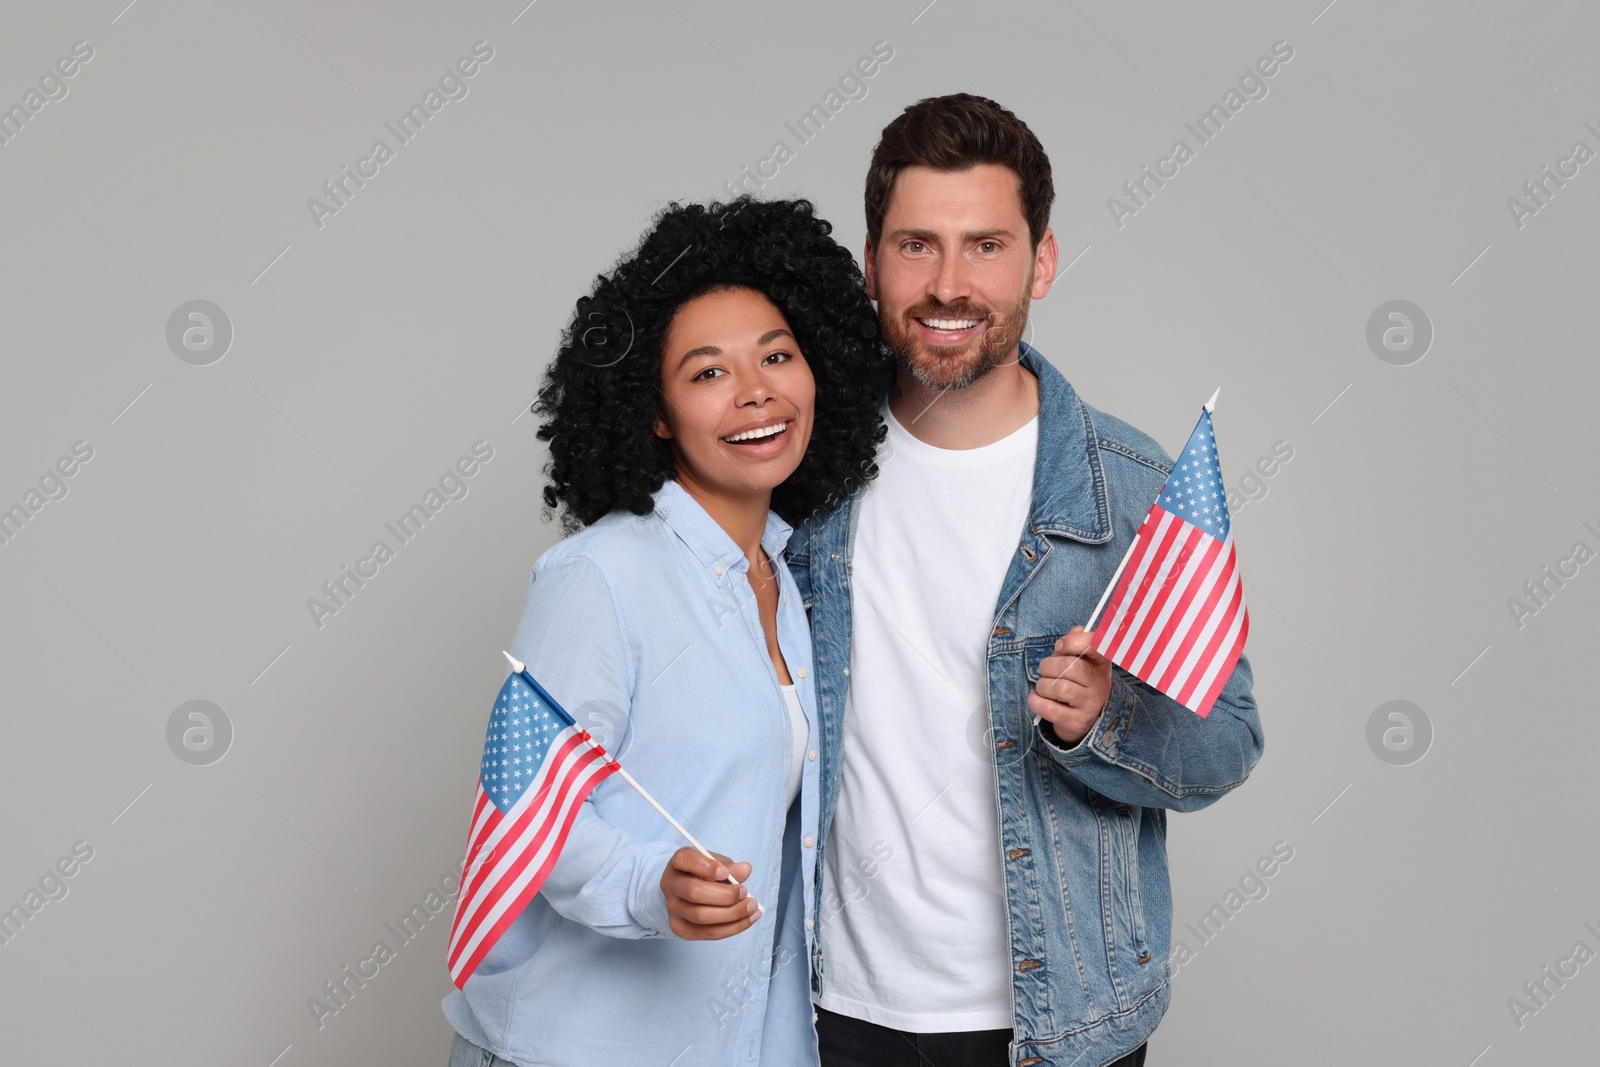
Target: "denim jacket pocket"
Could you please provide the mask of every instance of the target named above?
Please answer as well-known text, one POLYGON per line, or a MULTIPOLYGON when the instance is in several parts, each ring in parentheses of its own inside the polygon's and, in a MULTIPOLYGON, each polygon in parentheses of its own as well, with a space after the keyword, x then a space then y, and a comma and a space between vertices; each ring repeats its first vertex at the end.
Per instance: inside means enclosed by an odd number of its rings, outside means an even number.
POLYGON ((1023 658, 1026 678, 1029 684, 1027 691, 1031 692, 1033 687, 1041 678, 1041 665, 1043 660, 1053 654, 1057 636, 1025 638, 1023 642, 1023 658))
POLYGON ((1115 820, 1117 827, 1116 838, 1121 846, 1121 855, 1115 868, 1120 871, 1123 882, 1119 896, 1125 908, 1124 918, 1135 946, 1141 952, 1145 951, 1147 943, 1143 902, 1140 888, 1139 851, 1139 834, 1143 819, 1143 808, 1129 805, 1116 805, 1107 813, 1115 820))
POLYGON ((1100 865, 1100 895, 1105 933, 1109 940, 1106 949, 1119 1010, 1125 1009, 1156 981, 1161 967, 1153 958, 1145 920, 1138 854, 1139 838, 1144 809, 1120 803, 1089 789, 1089 803, 1104 851, 1100 865))

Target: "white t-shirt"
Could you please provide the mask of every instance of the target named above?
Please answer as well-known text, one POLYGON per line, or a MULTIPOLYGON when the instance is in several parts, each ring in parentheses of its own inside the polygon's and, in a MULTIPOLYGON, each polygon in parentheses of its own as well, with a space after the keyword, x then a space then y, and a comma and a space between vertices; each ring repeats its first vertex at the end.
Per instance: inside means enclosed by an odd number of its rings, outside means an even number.
POLYGON ((986 649, 1001 586, 1027 526, 1037 443, 1037 418, 994 444, 967 450, 941 449, 917 440, 886 410, 889 446, 880 453, 880 473, 862 497, 852 562, 852 649, 843 727, 840 789, 826 852, 821 937, 824 970, 822 1008, 905 1031, 926 1033, 1012 1027, 1010 966, 992 751, 988 746, 986 649))
POLYGON ((791 738, 791 757, 784 788, 784 811, 792 805, 799 793, 807 748, 809 743, 809 728, 794 684, 786 685, 779 683, 788 714, 791 738))

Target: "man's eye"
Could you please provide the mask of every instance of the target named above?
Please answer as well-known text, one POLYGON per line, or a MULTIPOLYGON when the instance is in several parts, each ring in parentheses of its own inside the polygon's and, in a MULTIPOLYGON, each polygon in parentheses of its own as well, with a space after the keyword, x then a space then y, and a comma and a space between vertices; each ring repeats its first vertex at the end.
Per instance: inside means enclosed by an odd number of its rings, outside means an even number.
POLYGON ((979 244, 979 250, 987 254, 995 252, 999 250, 999 246, 997 242, 991 241, 984 241, 979 244))
POLYGON ((909 241, 904 246, 905 250, 914 254, 919 254, 923 251, 925 247, 921 241, 909 241))

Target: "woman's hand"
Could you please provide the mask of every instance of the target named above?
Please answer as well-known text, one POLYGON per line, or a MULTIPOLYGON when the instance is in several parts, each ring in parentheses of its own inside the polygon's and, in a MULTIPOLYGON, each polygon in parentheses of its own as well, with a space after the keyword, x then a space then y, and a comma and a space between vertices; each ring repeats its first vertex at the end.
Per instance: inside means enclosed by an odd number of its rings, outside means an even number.
POLYGON ((715 854, 715 859, 708 859, 692 848, 684 847, 675 853, 663 872, 660 883, 664 894, 672 932, 685 940, 719 940, 743 932, 759 919, 758 905, 743 885, 730 884, 725 880, 730 873, 742 883, 751 873, 750 863, 734 863, 726 856, 715 854))

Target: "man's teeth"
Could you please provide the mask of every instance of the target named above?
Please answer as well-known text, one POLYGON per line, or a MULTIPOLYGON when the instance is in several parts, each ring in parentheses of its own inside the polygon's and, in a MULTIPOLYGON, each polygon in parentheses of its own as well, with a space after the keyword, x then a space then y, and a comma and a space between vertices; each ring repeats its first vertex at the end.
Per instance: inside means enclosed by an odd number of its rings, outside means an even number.
POLYGON ((923 324, 932 329, 947 331, 959 331, 969 329, 977 325, 980 320, 925 319, 919 319, 923 324))
POLYGON ((766 427, 755 429, 728 436, 724 440, 730 442, 739 442, 760 439, 777 435, 789 427, 790 422, 783 422, 766 427))

